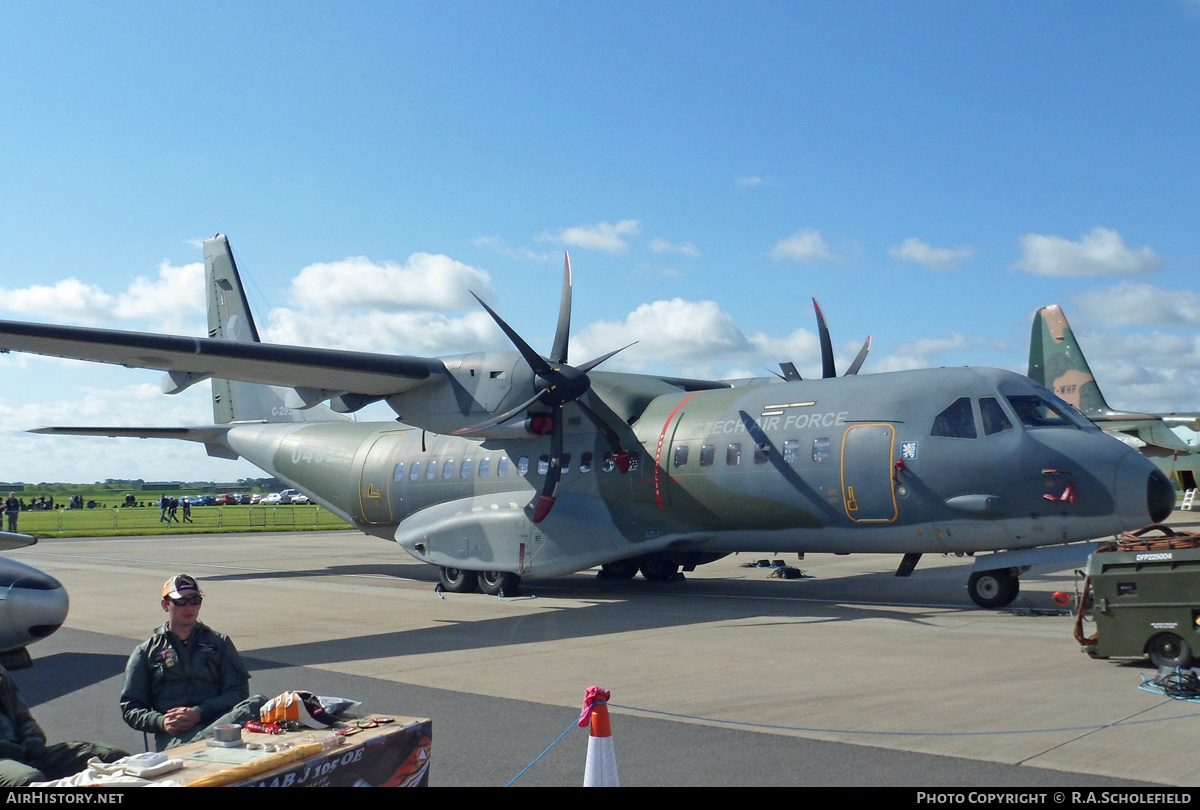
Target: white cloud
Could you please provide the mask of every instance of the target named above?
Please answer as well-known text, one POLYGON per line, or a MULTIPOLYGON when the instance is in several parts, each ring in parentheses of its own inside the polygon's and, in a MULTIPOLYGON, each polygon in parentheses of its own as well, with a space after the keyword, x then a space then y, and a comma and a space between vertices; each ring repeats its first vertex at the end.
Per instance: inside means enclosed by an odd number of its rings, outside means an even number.
POLYGON ((1132 275, 1159 269, 1165 263, 1150 248, 1144 246, 1135 250, 1127 247, 1117 232, 1097 226, 1090 233, 1081 235, 1078 241, 1071 241, 1062 237, 1033 234, 1023 235, 1019 241, 1023 254, 1021 259, 1011 267, 1038 275, 1077 277, 1100 275, 1132 275))
POLYGON ((761 185, 766 181, 761 176, 753 175, 751 176, 744 176, 735 178, 735 185, 739 188, 752 188, 761 185))
POLYGON ((936 248, 921 240, 914 237, 906 238, 901 244, 889 247, 887 251, 889 256, 904 262, 920 264, 932 269, 943 270, 956 268, 961 261, 973 258, 974 254, 970 248, 964 247, 954 249, 946 248, 936 248))
POLYGON ((351 316, 344 312, 303 309, 276 308, 270 313, 263 336, 264 341, 355 351, 370 351, 434 356, 493 348, 510 349, 492 319, 480 309, 457 318, 430 311, 402 312, 365 311, 351 316))
POLYGON ((816 229, 803 229, 778 242, 769 254, 771 258, 778 260, 788 260, 806 263, 820 261, 830 261, 837 258, 827 243, 816 229))
POLYGON ((0 289, 0 309, 51 320, 90 325, 108 325, 123 321, 144 321, 157 331, 198 331, 200 322, 195 316, 203 314, 205 307, 203 284, 204 269, 202 262, 176 267, 164 260, 159 264, 156 278, 141 276, 134 279, 126 290, 113 295, 96 285, 85 284, 72 277, 47 285, 33 285, 24 288, 0 289))
POLYGON ((651 250, 656 253, 668 253, 684 255, 693 258, 701 258, 702 254, 694 244, 690 242, 686 242, 681 244, 676 244, 664 239, 659 238, 655 238, 650 241, 649 246, 651 250))
POLYGON ((414 252, 404 265, 388 262, 376 263, 363 256, 347 258, 338 262, 314 264, 304 268, 292 281, 290 300, 305 309, 334 310, 375 309, 391 312, 426 309, 451 309, 475 305, 469 290, 486 299, 492 295, 491 279, 486 272, 441 255, 414 252))
POLYGON ((1167 291, 1153 285, 1143 283, 1123 282, 1111 287, 1086 291, 1072 298, 1085 319, 1109 328, 1133 325, 1157 325, 1167 323, 1178 326, 1200 326, 1200 294, 1189 290, 1167 291))
POLYGON ((541 235, 539 239, 545 241, 554 241, 570 246, 616 254, 628 254, 629 246, 623 237, 638 233, 640 229, 639 220, 627 219, 614 224, 603 221, 594 225, 576 226, 561 230, 557 236, 541 235))

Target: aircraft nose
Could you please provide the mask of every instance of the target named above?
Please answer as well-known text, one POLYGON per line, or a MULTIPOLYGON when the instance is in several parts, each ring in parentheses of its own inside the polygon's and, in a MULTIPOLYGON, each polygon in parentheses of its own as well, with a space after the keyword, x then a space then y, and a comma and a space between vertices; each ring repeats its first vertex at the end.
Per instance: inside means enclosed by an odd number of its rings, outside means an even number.
POLYGON ((1175 489, 1166 475, 1160 470, 1156 468, 1150 474, 1147 486, 1147 502, 1151 523, 1159 523, 1166 519, 1173 511, 1176 501, 1175 489))
POLYGON ((69 609, 69 599, 65 588, 54 578, 42 572, 31 569, 20 573, 3 592, 3 609, 7 619, 7 626, 0 631, 0 641, 3 649, 14 649, 50 635, 58 629, 66 619, 69 609))

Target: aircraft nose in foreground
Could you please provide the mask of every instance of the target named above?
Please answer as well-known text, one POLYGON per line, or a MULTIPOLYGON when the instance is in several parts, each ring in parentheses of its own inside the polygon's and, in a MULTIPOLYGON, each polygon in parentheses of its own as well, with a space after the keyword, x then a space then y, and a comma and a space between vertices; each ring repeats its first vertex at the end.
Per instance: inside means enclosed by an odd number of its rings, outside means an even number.
POLYGON ((2 559, 0 563, 0 607, 4 620, 0 622, 0 651, 16 649, 48 636, 60 627, 68 614, 69 600, 66 590, 56 579, 38 570, 9 559, 2 559))
POLYGON ((1159 523, 1166 519, 1174 509, 1176 498, 1175 489, 1166 475, 1149 461, 1136 453, 1123 458, 1117 471, 1118 512, 1127 530, 1141 528, 1149 523, 1159 523))

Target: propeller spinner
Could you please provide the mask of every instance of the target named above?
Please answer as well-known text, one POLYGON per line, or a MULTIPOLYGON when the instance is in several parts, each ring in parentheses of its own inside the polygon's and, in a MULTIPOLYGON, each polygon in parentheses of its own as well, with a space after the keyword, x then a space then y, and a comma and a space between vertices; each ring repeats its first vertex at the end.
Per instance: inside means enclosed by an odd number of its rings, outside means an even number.
POLYGON ((551 454, 544 484, 534 510, 533 522, 540 523, 550 512, 554 505, 561 472, 564 438, 563 410, 565 405, 573 403, 580 408, 610 445, 617 468, 623 473, 629 470, 630 453, 624 446, 616 430, 586 403, 591 395, 591 384, 587 373, 628 346, 623 347, 576 367, 567 365, 571 308, 572 273, 568 253, 564 262, 564 278, 557 326, 550 358, 543 357, 533 350, 495 311, 476 295, 471 293, 512 342, 534 373, 535 394, 525 402, 480 424, 454 431, 455 436, 474 433, 494 427, 519 415, 538 402, 552 409, 551 428, 551 454))

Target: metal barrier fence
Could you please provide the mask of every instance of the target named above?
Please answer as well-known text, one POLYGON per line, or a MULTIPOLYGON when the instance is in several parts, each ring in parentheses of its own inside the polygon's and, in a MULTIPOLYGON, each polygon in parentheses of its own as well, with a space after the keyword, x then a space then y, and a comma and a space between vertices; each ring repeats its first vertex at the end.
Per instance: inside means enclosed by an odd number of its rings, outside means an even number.
POLYGON ((182 508, 177 509, 173 521, 161 519, 161 509, 157 505, 152 507, 128 507, 21 512, 17 530, 37 535, 61 533, 82 534, 94 532, 161 530, 165 532, 182 527, 220 531, 327 528, 349 528, 348 524, 336 515, 318 506, 201 506, 192 508, 190 519, 185 522, 182 508))

